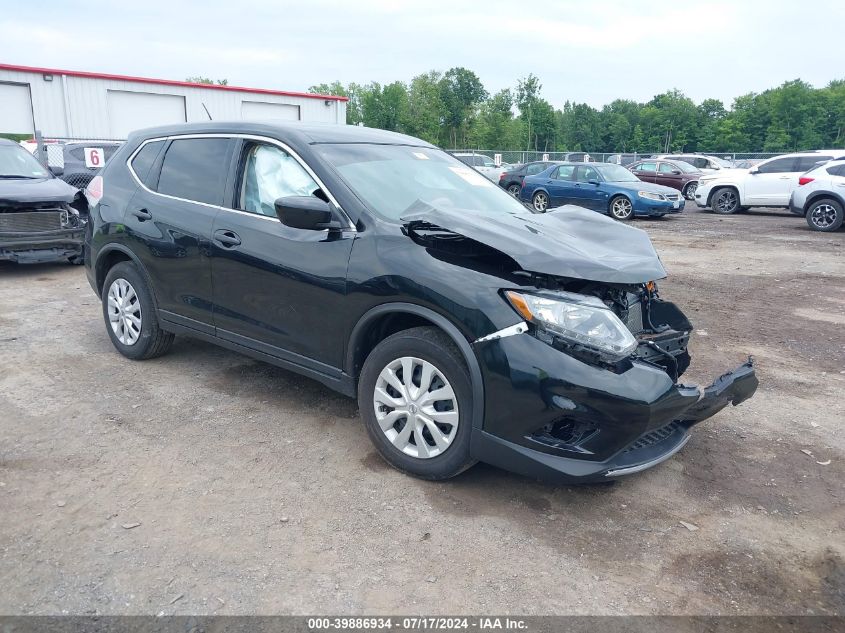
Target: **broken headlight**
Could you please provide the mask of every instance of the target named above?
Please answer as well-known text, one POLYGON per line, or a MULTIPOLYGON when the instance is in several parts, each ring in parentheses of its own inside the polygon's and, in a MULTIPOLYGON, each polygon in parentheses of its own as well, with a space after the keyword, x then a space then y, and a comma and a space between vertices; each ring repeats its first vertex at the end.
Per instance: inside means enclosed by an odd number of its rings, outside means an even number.
POLYGON ((533 294, 511 291, 506 291, 505 296, 517 312, 529 322, 535 325, 540 333, 545 331, 577 347, 581 347, 596 353, 605 359, 613 362, 621 360, 630 355, 638 346, 637 340, 617 316, 597 297, 564 292, 558 292, 546 294, 533 294))

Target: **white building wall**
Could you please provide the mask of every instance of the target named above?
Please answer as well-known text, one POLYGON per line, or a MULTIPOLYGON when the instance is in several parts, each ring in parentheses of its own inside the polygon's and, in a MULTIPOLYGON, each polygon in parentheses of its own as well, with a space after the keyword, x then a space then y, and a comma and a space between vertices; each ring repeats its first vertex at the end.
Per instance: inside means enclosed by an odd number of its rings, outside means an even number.
MULTIPOLYGON (((52 81, 44 81, 44 73, 0 68, 0 82, 29 84, 35 125, 46 137, 111 138, 108 96, 108 90, 184 96, 187 122, 207 121, 206 107, 214 120, 238 120, 242 118, 242 101, 298 105, 301 120, 311 122, 346 123, 346 102, 342 101, 258 92, 172 85, 125 80, 56 74, 52 74, 52 81)), ((4 131, 2 117, 0 111, 0 131, 4 131)))

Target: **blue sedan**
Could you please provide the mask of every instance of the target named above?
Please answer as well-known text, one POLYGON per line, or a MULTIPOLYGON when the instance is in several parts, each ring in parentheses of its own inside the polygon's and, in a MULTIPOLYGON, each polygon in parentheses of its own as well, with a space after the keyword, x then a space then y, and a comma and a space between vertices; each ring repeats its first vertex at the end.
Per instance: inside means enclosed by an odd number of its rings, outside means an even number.
POLYGON ((635 216, 661 217, 666 214, 682 212, 684 200, 677 190, 664 186, 641 181, 632 173, 620 165, 601 163, 563 163, 551 166, 539 174, 525 178, 519 196, 522 201, 531 204, 536 212, 543 213, 555 207, 571 204, 598 211, 619 220, 629 220, 635 216))

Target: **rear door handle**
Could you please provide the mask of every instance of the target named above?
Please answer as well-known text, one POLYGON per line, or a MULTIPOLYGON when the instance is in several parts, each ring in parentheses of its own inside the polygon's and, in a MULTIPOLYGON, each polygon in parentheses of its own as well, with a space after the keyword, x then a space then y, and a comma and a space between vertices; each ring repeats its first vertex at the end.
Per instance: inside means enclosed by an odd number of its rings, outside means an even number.
POLYGON ((138 218, 141 222, 152 219, 152 215, 145 209, 136 209, 131 212, 134 216, 138 218))
POLYGON ((227 229, 219 229, 214 232, 214 240, 216 241, 225 247, 230 248, 241 244, 241 239, 235 232, 227 229))
POLYGON ((788 179, 786 180, 793 178, 790 176, 781 176, 780 179, 788 179))

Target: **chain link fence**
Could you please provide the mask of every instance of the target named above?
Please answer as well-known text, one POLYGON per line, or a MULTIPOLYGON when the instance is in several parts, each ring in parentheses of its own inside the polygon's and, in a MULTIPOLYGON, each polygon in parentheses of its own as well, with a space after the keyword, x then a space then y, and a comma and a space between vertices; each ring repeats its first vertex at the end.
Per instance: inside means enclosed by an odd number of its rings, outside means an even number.
MULTIPOLYGON (((590 152, 554 152, 506 150, 463 149, 447 150, 454 154, 467 154, 474 155, 507 165, 515 165, 535 161, 609 162, 626 165, 643 158, 649 158, 661 154, 655 153, 612 153, 590 152)), ((700 155, 715 156, 735 163, 758 162, 783 153, 749 153, 719 152, 709 153, 705 152, 691 153, 685 155, 700 155)), ((680 155, 680 151, 674 153, 680 155)))
POLYGON ((37 131, 35 138, 19 142, 23 147, 28 150, 46 167, 55 175, 76 188, 83 189, 99 172, 111 158, 114 153, 124 140, 118 139, 66 138, 45 138, 37 131))

